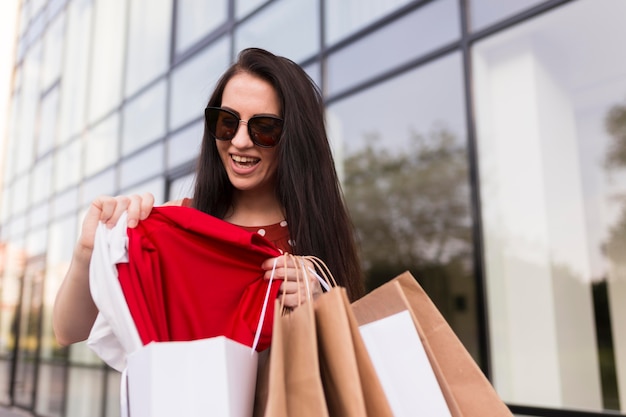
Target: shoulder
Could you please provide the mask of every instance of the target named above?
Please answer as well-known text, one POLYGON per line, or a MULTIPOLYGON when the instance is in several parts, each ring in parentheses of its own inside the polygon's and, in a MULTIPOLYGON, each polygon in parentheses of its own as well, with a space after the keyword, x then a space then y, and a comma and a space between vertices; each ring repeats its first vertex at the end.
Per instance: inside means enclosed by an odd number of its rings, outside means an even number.
POLYGON ((191 204, 191 200, 188 198, 182 198, 184 199, 172 200, 164 203, 162 206, 182 206, 189 207, 191 204))

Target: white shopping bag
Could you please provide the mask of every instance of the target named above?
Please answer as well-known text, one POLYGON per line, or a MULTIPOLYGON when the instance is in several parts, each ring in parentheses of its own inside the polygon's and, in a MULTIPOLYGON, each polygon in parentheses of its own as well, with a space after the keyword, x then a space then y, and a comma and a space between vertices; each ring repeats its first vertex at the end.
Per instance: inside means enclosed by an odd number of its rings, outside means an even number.
POLYGON ((359 328, 364 342, 395 417, 431 416, 446 417, 452 416, 410 314, 408 310, 403 311, 361 326, 359 328))
POLYGON ((249 347, 221 336, 213 338, 182 342, 165 342, 151 343, 130 354, 127 359, 127 368, 128 410, 131 417, 169 417, 176 416, 195 417, 204 416, 251 417, 253 409, 256 381, 258 354, 249 347))

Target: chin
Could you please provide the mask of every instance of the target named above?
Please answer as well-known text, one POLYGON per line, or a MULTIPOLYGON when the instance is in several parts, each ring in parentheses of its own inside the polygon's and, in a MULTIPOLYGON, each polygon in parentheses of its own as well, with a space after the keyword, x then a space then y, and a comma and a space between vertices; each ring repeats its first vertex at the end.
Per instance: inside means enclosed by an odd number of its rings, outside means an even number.
POLYGON ((249 191, 261 188, 259 184, 255 182, 253 183, 249 181, 233 180, 231 179, 231 183, 236 190, 243 191, 249 191))

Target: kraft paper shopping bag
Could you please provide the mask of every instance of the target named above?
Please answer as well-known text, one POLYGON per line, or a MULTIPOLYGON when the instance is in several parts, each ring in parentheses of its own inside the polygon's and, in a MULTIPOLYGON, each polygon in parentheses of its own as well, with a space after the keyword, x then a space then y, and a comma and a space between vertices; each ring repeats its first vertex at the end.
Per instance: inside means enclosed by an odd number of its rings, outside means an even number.
POLYGON ((336 287, 321 295, 314 303, 316 325, 317 329, 322 381, 330 415, 338 417, 380 417, 393 416, 391 409, 361 336, 356 319, 353 315, 345 288, 336 287))
POLYGON ((410 312, 417 330, 450 410, 453 417, 489 417, 512 416, 511 412, 504 403, 434 304, 415 279, 409 272, 405 272, 351 304, 353 311, 360 326, 402 311, 406 309, 410 312))
POLYGON ((371 359, 395 417, 433 416, 442 417, 452 417, 438 381, 416 329, 409 311, 405 310, 379 320, 360 326, 360 331, 371 359))
POLYGON ((266 379, 259 378, 254 415, 270 417, 323 417, 328 415, 325 397, 321 381, 314 311, 311 303, 306 303, 285 314, 280 314, 284 311, 281 302, 277 300, 275 306, 275 311, 272 341, 266 366, 268 375, 266 379))

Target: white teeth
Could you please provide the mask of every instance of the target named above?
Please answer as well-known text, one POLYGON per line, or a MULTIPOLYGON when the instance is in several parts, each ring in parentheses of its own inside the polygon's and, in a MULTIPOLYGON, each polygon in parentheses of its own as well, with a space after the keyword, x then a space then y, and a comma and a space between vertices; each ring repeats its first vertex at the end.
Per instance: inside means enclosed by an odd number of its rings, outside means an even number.
POLYGON ((257 158, 247 157, 235 155, 231 155, 231 157, 235 162, 240 163, 246 164, 249 163, 255 163, 259 161, 259 159, 257 158))

